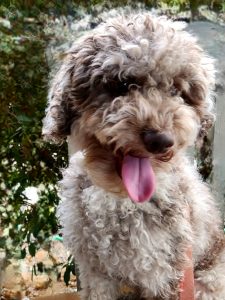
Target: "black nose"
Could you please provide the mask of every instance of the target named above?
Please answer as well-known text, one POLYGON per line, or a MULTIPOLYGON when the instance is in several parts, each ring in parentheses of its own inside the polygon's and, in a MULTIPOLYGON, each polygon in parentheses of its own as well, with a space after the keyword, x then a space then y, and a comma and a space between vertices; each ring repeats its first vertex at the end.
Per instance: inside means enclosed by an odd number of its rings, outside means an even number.
POLYGON ((142 138, 147 150, 152 153, 165 153, 168 149, 174 145, 174 141, 172 135, 168 132, 161 132, 154 130, 147 130, 142 134, 142 138))

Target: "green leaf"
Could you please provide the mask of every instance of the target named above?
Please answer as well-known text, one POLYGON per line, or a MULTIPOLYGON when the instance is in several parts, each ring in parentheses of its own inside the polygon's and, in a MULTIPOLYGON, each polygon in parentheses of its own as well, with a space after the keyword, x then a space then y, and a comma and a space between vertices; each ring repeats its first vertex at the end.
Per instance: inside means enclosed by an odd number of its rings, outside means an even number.
POLYGON ((44 269, 44 266, 42 262, 38 262, 40 263, 37 263, 37 267, 39 272, 43 273, 44 269))
POLYGON ((37 275, 36 265, 33 266, 33 271, 35 275, 36 277, 37 275))
POLYGON ((30 122, 31 121, 31 117, 30 119, 27 115, 21 114, 17 116, 17 118, 20 122, 25 123, 26 122, 30 122))
POLYGON ((6 243, 6 237, 0 237, 0 248, 5 249, 6 243))
POLYGON ((36 247, 34 243, 31 243, 28 247, 29 252, 32 257, 34 257, 36 253, 36 247))
POLYGON ((32 275, 31 278, 33 282, 33 277, 34 275, 37 276, 36 267, 37 266, 33 265, 32 270, 32 275))
POLYGON ((75 265, 72 265, 74 266, 70 266, 72 267, 71 270, 72 274, 75 276, 76 276, 76 272, 75 265))
POLYGON ((33 228, 31 229, 33 229, 32 232, 34 237, 37 238, 38 236, 39 231, 40 233, 41 228, 40 224, 36 223, 35 223, 33 228))
POLYGON ((21 250, 21 254, 20 258, 23 259, 26 257, 26 249, 25 248, 21 250))
POLYGON ((66 270, 64 274, 64 281, 67 286, 68 286, 70 280, 70 276, 71 270, 69 265, 67 265, 66 270))

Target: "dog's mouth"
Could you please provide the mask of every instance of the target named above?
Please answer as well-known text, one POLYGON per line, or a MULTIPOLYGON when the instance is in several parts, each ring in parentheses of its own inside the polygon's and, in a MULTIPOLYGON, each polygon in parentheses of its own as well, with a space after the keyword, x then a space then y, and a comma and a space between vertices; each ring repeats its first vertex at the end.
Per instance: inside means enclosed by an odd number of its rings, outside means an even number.
POLYGON ((140 157, 129 155, 125 155, 125 156, 117 160, 117 165, 116 163, 117 171, 121 177, 121 178, 129 196, 134 202, 143 203, 141 202, 149 201, 154 193, 156 184, 155 175, 149 158, 145 157, 140 157))

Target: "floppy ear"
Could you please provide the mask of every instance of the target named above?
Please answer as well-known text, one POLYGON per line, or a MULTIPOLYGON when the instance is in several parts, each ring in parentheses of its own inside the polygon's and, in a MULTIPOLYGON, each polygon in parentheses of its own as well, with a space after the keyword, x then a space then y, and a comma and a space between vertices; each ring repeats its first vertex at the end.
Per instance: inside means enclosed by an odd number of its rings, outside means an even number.
POLYGON ((215 117, 213 112, 214 104, 213 97, 213 93, 215 86, 215 77, 214 60, 204 55, 200 60, 200 61, 193 64, 188 64, 182 74, 176 78, 175 77, 174 83, 175 87, 180 91, 181 96, 186 103, 191 106, 195 109, 200 118, 201 124, 199 135, 201 137, 207 134, 209 128, 213 125, 215 117))
POLYGON ((54 141, 55 142, 59 142, 63 140, 66 136, 70 134, 70 128, 71 124, 76 117, 76 110, 72 113, 70 101, 71 79, 71 75, 73 72, 73 66, 71 66, 67 63, 63 63, 61 67, 55 76, 51 84, 48 97, 48 106, 46 110, 46 115, 43 121, 43 128, 42 132, 45 139, 54 141))
POLYGON ((43 121, 43 128, 42 132, 45 139, 58 143, 63 141, 71 132, 71 125, 79 118, 81 110, 84 106, 89 94, 90 88, 90 69, 89 67, 93 58, 93 47, 91 47, 92 38, 89 38, 80 43, 76 46, 72 47, 67 53, 59 70, 51 82, 48 98, 48 106, 46 110, 46 115, 43 121))

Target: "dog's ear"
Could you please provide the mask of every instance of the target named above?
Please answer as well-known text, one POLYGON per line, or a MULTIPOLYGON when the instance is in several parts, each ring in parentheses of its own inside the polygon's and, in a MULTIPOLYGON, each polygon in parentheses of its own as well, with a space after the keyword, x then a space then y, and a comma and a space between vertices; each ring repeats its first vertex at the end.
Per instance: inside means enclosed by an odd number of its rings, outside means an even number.
POLYGON ((78 45, 71 48, 66 54, 59 70, 52 80, 48 97, 48 106, 46 110, 46 115, 43 121, 43 128, 42 132, 45 139, 58 143, 63 141, 71 132, 71 127, 78 119, 88 97, 90 89, 90 65, 93 58, 93 48, 91 44, 91 39, 86 39, 83 44, 79 43, 78 45))
POLYGON ((73 67, 68 64, 67 62, 63 62, 61 67, 53 79, 50 88, 48 98, 48 106, 46 110, 46 115, 43 121, 43 128, 42 132, 45 139, 50 140, 56 142, 60 142, 64 140, 70 133, 70 128, 71 124, 76 117, 76 110, 72 114, 71 99, 71 85, 72 81, 71 77, 73 72, 73 67))
POLYGON ((215 77, 214 60, 208 57, 204 56, 198 63, 187 65, 184 71, 174 80, 174 84, 176 88, 180 93, 181 96, 186 103, 194 108, 199 116, 201 121, 200 136, 205 135, 214 122, 215 117, 213 112, 214 106, 213 92, 215 87, 215 77))

